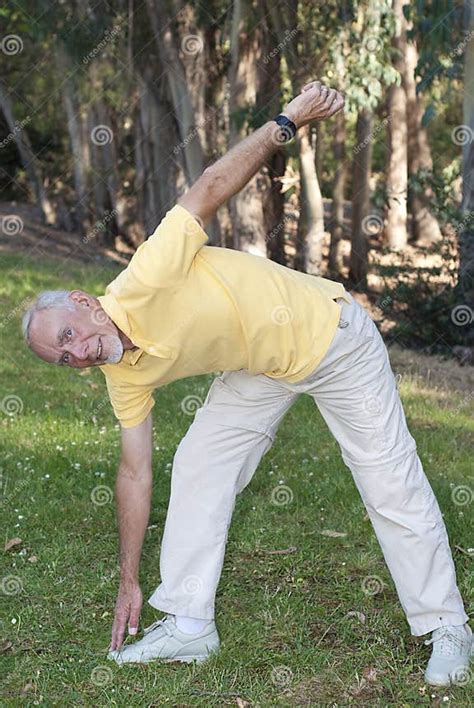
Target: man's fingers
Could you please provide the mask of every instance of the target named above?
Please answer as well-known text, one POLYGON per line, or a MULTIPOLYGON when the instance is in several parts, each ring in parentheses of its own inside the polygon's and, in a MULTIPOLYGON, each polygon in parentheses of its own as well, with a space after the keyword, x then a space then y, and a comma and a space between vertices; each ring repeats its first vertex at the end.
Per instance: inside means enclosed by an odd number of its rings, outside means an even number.
POLYGON ((139 621, 141 606, 140 605, 131 608, 130 616, 128 624, 128 631, 130 635, 135 635, 138 630, 139 621))
POLYGON ((330 108, 330 110, 328 116, 329 117, 333 115, 343 108, 345 104, 345 100, 343 95, 339 93, 337 93, 336 99, 335 99, 330 108))
POLYGON ((318 80, 314 81, 312 81, 303 86, 302 91, 303 92, 313 88, 320 89, 321 87, 321 82, 318 80))
POLYGON ((335 89, 331 89, 326 97, 325 103, 329 110, 337 99, 338 93, 335 89))
POLYGON ((112 631, 112 639, 110 649, 112 651, 120 648, 123 642, 124 637, 127 617, 122 615, 115 618, 112 631))

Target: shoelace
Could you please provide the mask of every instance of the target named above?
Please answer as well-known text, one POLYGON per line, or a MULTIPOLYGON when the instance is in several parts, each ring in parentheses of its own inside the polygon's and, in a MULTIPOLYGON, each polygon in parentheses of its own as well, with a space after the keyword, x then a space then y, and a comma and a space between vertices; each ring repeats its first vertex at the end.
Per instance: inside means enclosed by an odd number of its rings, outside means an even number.
POLYGON ((164 619, 158 620, 153 623, 149 626, 144 629, 144 635, 145 635, 157 628, 161 626, 163 627, 168 636, 172 636, 172 632, 170 628, 166 623, 172 615, 167 615, 164 619))
POLYGON ((453 632, 446 628, 442 632, 438 633, 435 631, 434 635, 430 640, 425 640, 424 644, 429 645, 433 644, 437 654, 444 655, 456 655, 456 649, 462 649, 464 646, 464 641, 458 634, 453 632))

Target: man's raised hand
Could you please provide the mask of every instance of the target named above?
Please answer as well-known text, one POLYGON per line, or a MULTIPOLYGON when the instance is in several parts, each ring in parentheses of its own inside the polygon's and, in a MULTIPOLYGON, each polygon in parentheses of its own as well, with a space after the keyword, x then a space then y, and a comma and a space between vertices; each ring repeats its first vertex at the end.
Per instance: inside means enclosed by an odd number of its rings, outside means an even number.
POLYGON ((330 117, 343 108, 344 104, 344 97, 338 90, 331 89, 323 84, 319 81, 312 81, 304 86, 301 93, 292 100, 285 108, 282 113, 292 120, 298 128, 308 124, 313 121, 326 119, 330 117))

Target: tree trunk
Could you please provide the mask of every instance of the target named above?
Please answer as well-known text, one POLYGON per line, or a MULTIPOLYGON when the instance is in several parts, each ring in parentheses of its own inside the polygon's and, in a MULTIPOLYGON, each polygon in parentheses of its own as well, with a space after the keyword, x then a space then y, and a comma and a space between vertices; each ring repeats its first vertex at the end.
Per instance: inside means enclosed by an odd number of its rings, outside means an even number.
POLYGON ((112 212, 112 208, 106 184, 103 177, 103 172, 101 152, 101 148, 90 138, 99 123, 98 117, 94 105, 90 104, 88 110, 87 121, 88 125, 87 130, 90 141, 91 172, 92 188, 94 199, 94 221, 99 223, 92 231, 94 238, 96 234, 99 241, 107 246, 114 247, 116 230, 114 229, 113 216, 108 217, 112 212))
MULTIPOLYGON (((369 109, 364 109, 359 112, 356 127, 356 148, 353 167, 352 229, 352 233, 349 277, 357 290, 364 290, 367 284, 368 262, 368 238, 370 231, 370 183, 372 152, 372 136, 373 116, 369 109)), ((374 218, 374 224, 378 221, 374 218)))
POLYGON ((164 97, 162 87, 155 88, 156 73, 152 67, 146 67, 143 76, 138 76, 138 97, 134 136, 136 173, 135 189, 138 202, 139 220, 145 231, 142 236, 150 235, 164 216, 167 210, 173 206, 178 196, 178 188, 184 189, 185 176, 179 167, 179 161, 170 154, 171 146, 175 145, 174 150, 179 150, 178 140, 171 107, 164 97))
POLYGON ((322 253, 324 234, 324 206, 316 169, 314 152, 311 141, 311 130, 308 125, 299 130, 298 135, 300 178, 301 179, 300 210, 299 239, 301 244, 304 234, 306 234, 304 239, 305 245, 302 256, 305 271, 310 274, 319 275, 321 271, 322 253))
POLYGON ((464 11, 464 27, 466 35, 469 39, 465 50, 463 124, 468 127, 465 133, 466 138, 463 142, 462 164, 463 192, 462 208, 463 216, 463 227, 460 234, 460 263, 458 285, 458 289, 462 296, 464 302, 470 309, 470 321, 471 327, 466 327, 466 343, 470 344, 474 343, 474 334, 472 325, 474 309, 474 141, 472 137, 474 133, 474 0, 466 0, 464 11))
MULTIPOLYGON (((189 186, 203 173, 203 152, 196 124, 194 109, 186 79, 186 75, 171 26, 170 17, 162 0, 147 0, 147 9, 160 58, 169 87, 174 113, 176 117, 182 149, 181 153, 184 158, 184 168, 189 186)), ((188 47, 187 51, 199 50, 199 42, 188 47)))
POLYGON ((55 224, 55 214, 54 209, 47 196, 43 186, 41 170, 39 163, 34 153, 24 126, 15 119, 13 106, 3 81, 0 81, 0 108, 16 143, 20 158, 28 178, 31 190, 35 198, 43 220, 47 224, 55 224))
MULTIPOLYGON (((267 253, 268 258, 286 266, 285 235, 287 220, 284 213, 285 197, 283 191, 282 179, 286 170, 286 150, 282 148, 277 150, 267 162, 267 188, 262 196, 262 202, 267 253)), ((262 122, 273 119, 280 111, 280 88, 281 84, 280 69, 281 53, 272 53, 274 45, 267 16, 264 12, 260 24, 262 32, 262 46, 261 53, 264 57, 263 61, 258 62, 257 69, 257 114, 262 122)))
POLYGON ((343 111, 339 111, 335 117, 335 129, 334 134, 333 149, 336 166, 336 170, 333 188, 333 193, 331 231, 331 239, 330 243, 328 268, 330 273, 334 275, 340 275, 342 270, 342 264, 341 243, 344 233, 344 203, 345 187, 347 175, 347 167, 345 153, 346 129, 345 116, 343 111))
POLYGON ((87 152, 84 148, 83 141, 84 136, 80 110, 81 101, 77 99, 77 87, 74 80, 74 72, 67 52, 60 46, 57 51, 57 64, 62 73, 66 69, 66 75, 61 85, 63 103, 67 119, 67 124, 73 161, 73 172, 76 197, 75 214, 75 226, 83 237, 91 226, 88 205, 90 201, 87 188, 87 152))
MULTIPOLYGON (((233 7, 231 35, 231 61, 229 71, 230 97, 229 101, 230 119, 230 127, 229 146, 231 147, 244 138, 248 131, 251 107, 255 106, 257 91, 257 69, 259 50, 257 36, 254 30, 251 16, 252 6, 249 0, 235 0, 233 7)), ((266 237, 261 188, 268 187, 268 179, 260 170, 230 202, 230 210, 234 236, 233 240, 234 248, 266 257, 266 237)))
MULTIPOLYGON (((126 222, 126 201, 122 194, 121 183, 118 167, 117 143, 120 137, 117 125, 114 131, 108 107, 102 97, 104 93, 103 83, 96 70, 96 66, 92 63, 90 70, 90 74, 95 97, 94 112, 97 122, 91 133, 91 140, 95 147, 96 162, 102 179, 105 183, 108 194, 108 200, 112 208, 111 230, 116 235, 120 234, 125 240, 129 240, 126 222)), ((104 216, 99 214, 99 219, 108 218, 108 214, 104 216)))
MULTIPOLYGON (((416 85, 415 72, 418 61, 418 53, 415 43, 408 41, 406 45, 404 80, 407 104, 408 154, 408 172, 409 176, 416 179, 422 172, 421 178, 426 179, 426 173, 432 173, 432 159, 427 130, 422 124, 424 110, 423 99, 421 95, 416 93, 416 85)), ((437 219, 429 209, 434 197, 432 188, 428 185, 419 190, 409 189, 408 198, 408 207, 412 217, 412 227, 414 240, 421 246, 428 246, 442 239, 441 231, 437 219)))
MULTIPOLYGON (((311 140, 311 132, 308 126, 299 131, 298 146, 301 183, 300 198, 300 213, 298 227, 297 244, 298 252, 295 259, 295 266, 309 273, 320 274, 322 262, 322 250, 324 234, 324 207, 316 167, 316 159, 311 140)), ((298 0, 286 3, 286 9, 281 8, 278 3, 268 2, 266 6, 277 35, 283 37, 284 29, 296 30, 298 26, 298 0)), ((296 38, 293 43, 289 42, 284 43, 283 52, 288 65, 292 84, 293 95, 297 95, 308 78, 308 65, 298 54, 298 50, 293 50, 292 45, 298 46, 296 38)))
MULTIPOLYGON (((388 95, 389 145, 389 162, 387 178, 387 197, 386 236, 389 247, 394 250, 403 250, 407 244, 407 190, 408 186, 407 143, 407 104, 405 91, 402 85, 392 84, 389 89, 388 95)), ((403 13, 403 7, 407 0, 393 0, 393 13, 395 17, 396 27, 393 43, 394 57, 393 63, 402 78, 405 71, 406 22, 403 13)))

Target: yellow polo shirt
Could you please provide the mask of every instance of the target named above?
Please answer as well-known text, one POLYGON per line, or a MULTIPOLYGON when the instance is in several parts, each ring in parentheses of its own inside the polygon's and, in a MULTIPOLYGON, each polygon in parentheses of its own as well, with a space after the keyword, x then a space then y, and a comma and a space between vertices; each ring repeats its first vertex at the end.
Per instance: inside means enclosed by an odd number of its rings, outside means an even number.
POLYGON ((208 237, 196 219, 179 204, 168 212, 151 237, 139 247, 127 267, 107 288, 99 300, 106 313, 138 349, 126 351, 119 364, 102 366, 114 412, 124 428, 135 426, 145 419, 154 404, 153 389, 178 379, 216 371, 245 369, 252 373, 296 382, 309 375, 323 358, 335 334, 341 307, 332 299, 346 296, 342 284, 289 269, 266 258, 230 249, 205 245, 208 237))

